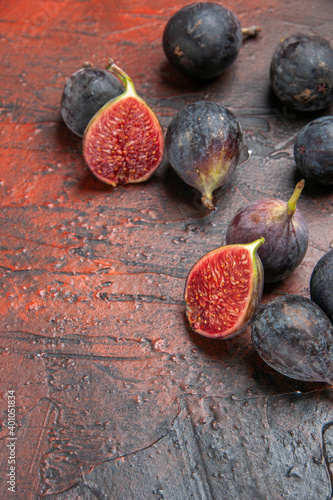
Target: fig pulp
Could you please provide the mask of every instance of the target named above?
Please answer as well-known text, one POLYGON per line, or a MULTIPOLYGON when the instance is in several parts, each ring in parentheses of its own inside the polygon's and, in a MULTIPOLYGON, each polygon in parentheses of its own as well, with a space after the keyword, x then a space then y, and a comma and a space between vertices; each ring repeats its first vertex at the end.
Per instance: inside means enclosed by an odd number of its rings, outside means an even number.
POLYGON ((310 280, 310 295, 312 300, 318 305, 319 305, 329 318, 333 324, 333 250, 330 250, 319 259, 312 272, 310 280))
POLYGON ((261 262, 257 254, 258 247, 264 243, 264 237, 249 244, 224 246, 211 251, 199 259, 189 272, 185 287, 186 314, 191 327, 195 332, 210 338, 230 338, 242 332, 247 327, 260 303, 263 290, 263 270, 261 262))
POLYGON ((304 179, 296 185, 293 195, 287 203, 281 200, 272 198, 266 198, 255 201, 240 209, 228 225, 226 239, 226 244, 247 243, 262 236, 265 240, 265 244, 257 250, 263 265, 265 282, 275 282, 286 278, 297 268, 303 259, 307 250, 309 237, 306 223, 300 211, 295 206, 304 186, 304 179))
POLYGON ((133 82, 130 77, 110 60, 106 68, 117 76, 122 82, 126 90, 118 97, 112 99, 103 106, 91 119, 85 131, 83 139, 83 155, 88 166, 94 175, 102 181, 111 185, 143 182, 148 179, 161 163, 164 153, 164 142, 163 131, 155 114, 143 100, 136 93, 133 82))
POLYGON ((172 167, 185 182, 201 192, 203 204, 210 209, 214 209, 213 198, 213 191, 227 183, 238 162, 241 154, 243 136, 241 126, 236 117, 231 111, 222 105, 209 101, 201 101, 188 105, 175 116, 167 128, 165 143, 167 156, 172 167))
POLYGON ((296 138, 294 146, 294 154, 296 165, 304 177, 311 183, 323 186, 333 186, 333 116, 323 116, 310 122, 301 129, 296 138))
POLYGON ((295 295, 286 295, 273 301, 259 310, 255 315, 252 322, 252 339, 254 347, 260 356, 267 364, 280 373, 294 379, 306 381, 333 383, 333 326, 321 308, 308 298, 295 295))
POLYGON ((270 67, 270 79, 273 90, 279 99, 286 105, 298 111, 306 112, 311 111, 317 111, 328 107, 333 101, 333 50, 329 41, 321 37, 314 35, 307 35, 300 32, 281 41, 276 50, 273 56, 270 67))

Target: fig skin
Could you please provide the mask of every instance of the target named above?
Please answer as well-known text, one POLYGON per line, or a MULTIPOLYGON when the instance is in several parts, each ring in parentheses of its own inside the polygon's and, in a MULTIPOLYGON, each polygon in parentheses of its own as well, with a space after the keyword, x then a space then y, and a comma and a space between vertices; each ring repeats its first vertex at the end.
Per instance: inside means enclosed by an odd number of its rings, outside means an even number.
POLYGON ((333 101, 333 50, 329 41, 316 35, 308 35, 301 33, 296 33, 280 42, 272 58, 270 68, 270 79, 273 90, 279 99, 286 105, 298 111, 305 112, 321 110, 328 107, 333 101))
POLYGON ((124 88, 120 81, 106 69, 102 69, 91 67, 83 67, 71 75, 66 82, 63 91, 61 99, 61 112, 63 120, 67 127, 77 136, 83 137, 85 129, 93 115, 108 101, 120 95, 124 92, 124 88))
POLYGON ((310 280, 310 292, 311 300, 315 302, 326 314, 333 324, 333 250, 330 250, 319 259, 312 272, 310 280))
POLYGON ((294 155, 296 166, 307 181, 316 185, 325 186, 333 186, 333 116, 323 116, 312 121, 303 127, 297 136, 294 145, 294 155))
POLYGON ((260 309, 254 316, 251 327, 252 342, 259 356, 270 366, 279 373, 294 379, 305 381, 333 383, 333 327, 326 315, 317 304, 305 297, 289 294, 274 300, 260 309))
POLYGON ((198 2, 186 6, 177 11, 169 20, 164 29, 162 41, 165 54, 170 63, 185 75, 198 80, 212 79, 223 73, 235 60, 242 44, 242 32, 239 20, 234 13, 218 4, 210 2, 198 2))
POLYGON ((213 192, 226 184, 229 180, 239 161, 243 142, 242 128, 236 116, 227 108, 220 104, 210 101, 199 101, 184 107, 173 119, 169 125, 166 133, 165 142, 166 154, 171 165, 180 177, 189 185, 201 191, 203 205, 210 209, 214 209, 213 198, 213 192))
POLYGON ((226 244, 247 243, 262 236, 265 238, 265 244, 257 250, 264 268, 264 277, 265 283, 275 282, 285 279, 300 265, 307 251, 309 238, 307 225, 301 213, 296 207, 296 203, 304 186, 304 179, 298 183, 292 196, 288 202, 273 198, 264 198, 253 202, 239 209, 227 227, 226 244))
POLYGON ((258 308, 261 301, 263 290, 263 267, 257 253, 258 247, 264 243, 264 237, 245 245, 232 245, 220 247, 209 252, 199 259, 193 266, 188 275, 185 286, 184 297, 186 304, 186 315, 192 330, 201 335, 210 338, 217 338, 224 339, 231 338, 243 332, 250 323, 255 312, 258 308))

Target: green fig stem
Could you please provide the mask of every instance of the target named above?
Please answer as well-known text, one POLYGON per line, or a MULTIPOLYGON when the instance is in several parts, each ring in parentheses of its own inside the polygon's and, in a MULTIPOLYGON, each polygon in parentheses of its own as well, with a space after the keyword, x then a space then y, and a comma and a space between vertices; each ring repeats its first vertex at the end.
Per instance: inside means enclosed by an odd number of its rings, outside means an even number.
POLYGON ((211 210, 215 210, 215 207, 212 200, 214 200, 213 199, 212 195, 208 195, 206 196, 202 196, 201 200, 204 206, 209 209, 211 210))
POLYGON ((252 38, 256 37, 261 30, 262 29, 258 26, 254 26, 256 25, 253 26, 244 28, 242 28, 243 40, 248 38, 252 38))
POLYGON ((296 209, 296 205, 305 184, 305 180, 303 179, 297 183, 293 193, 287 204, 287 212, 289 216, 293 215, 295 213, 296 209))
POLYGON ((263 237, 260 238, 250 243, 243 245, 245 246, 254 254, 261 245, 265 242, 265 238, 263 237))
POLYGON ((108 62, 105 67, 109 71, 116 76, 117 76, 124 86, 125 88, 125 92, 127 95, 129 94, 133 96, 137 96, 133 81, 121 68, 116 65, 111 57, 110 57, 108 62))

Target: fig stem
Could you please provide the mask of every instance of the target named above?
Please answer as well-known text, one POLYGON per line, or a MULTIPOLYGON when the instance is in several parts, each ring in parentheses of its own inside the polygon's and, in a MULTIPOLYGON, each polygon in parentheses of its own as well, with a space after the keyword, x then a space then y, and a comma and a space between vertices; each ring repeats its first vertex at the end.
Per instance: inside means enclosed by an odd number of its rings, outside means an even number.
POLYGON ((208 195, 206 196, 202 196, 201 200, 204 206, 207 208, 211 210, 215 210, 215 207, 212 200, 212 195, 208 196, 208 195))
POLYGON ((258 26, 254 26, 256 25, 244 28, 241 29, 243 36, 243 40, 249 38, 253 38, 257 36, 261 30, 262 29, 258 26))
POLYGON ((265 238, 263 237, 260 238, 250 243, 243 245, 250 249, 250 252, 251 250, 253 254, 256 252, 259 247, 260 246, 265 242, 265 238))
POLYGON ((297 183, 293 193, 287 204, 287 212, 289 216, 293 215, 295 213, 296 209, 296 205, 305 184, 305 180, 303 179, 297 183))
POLYGON ((113 59, 110 57, 107 64, 106 64, 105 68, 119 78, 119 79, 123 84, 126 90, 126 92, 136 95, 136 93, 133 81, 120 67, 115 64, 113 59))

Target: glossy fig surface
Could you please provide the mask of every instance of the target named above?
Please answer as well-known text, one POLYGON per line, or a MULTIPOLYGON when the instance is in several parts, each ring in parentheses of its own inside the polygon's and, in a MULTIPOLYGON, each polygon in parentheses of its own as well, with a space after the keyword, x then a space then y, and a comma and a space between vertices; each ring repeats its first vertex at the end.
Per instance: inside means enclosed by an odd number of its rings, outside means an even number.
POLYGON ((257 254, 257 248, 265 242, 262 238, 247 245, 236 245, 224 246, 211 251, 198 260, 190 271, 186 281, 184 298, 186 302, 186 314, 191 327, 195 332, 210 338, 230 338, 242 332, 247 327, 260 303, 263 290, 263 270, 261 262, 257 254))
POLYGON ((329 318, 333 324, 333 250, 331 250, 323 255, 316 264, 312 272, 310 280, 310 295, 312 300, 319 305, 329 318))
POLYGON ((287 278, 299 265, 305 256, 308 246, 309 237, 307 224, 300 211, 295 207, 304 185, 304 181, 300 181, 297 185, 292 196, 288 202, 273 198, 265 198, 252 202, 238 210, 228 226, 226 236, 226 244, 247 243, 263 236, 266 244, 258 249, 258 253, 264 268, 265 282, 274 282, 287 278))
POLYGON ((262 307, 254 316, 251 327, 252 341, 255 348, 259 355, 267 364, 280 373, 291 378, 306 381, 333 383, 333 328, 328 318, 318 305, 307 298, 295 295, 285 295, 262 307))
POLYGON ((70 76, 66 82, 63 91, 61 99, 61 112, 63 120, 67 127, 75 134, 80 137, 83 137, 85 129, 93 115, 108 101, 120 95, 124 92, 124 87, 118 78, 105 69, 101 69, 92 67, 83 67, 70 76))
POLYGON ((198 2, 186 6, 177 11, 169 20, 164 29, 162 42, 165 54, 170 63, 185 75, 200 80, 215 78, 224 72, 235 60, 241 47, 243 36, 239 20, 233 12, 216 3, 210 2, 198 2))
POLYGON ((326 186, 333 186, 333 116, 323 116, 310 122, 301 129, 296 138, 294 145, 294 154, 296 165, 301 173, 310 183, 326 186))
POLYGON ((328 107, 333 101, 333 50, 329 41, 317 35, 310 35, 302 33, 297 33, 287 38, 283 39, 279 44, 272 58, 270 68, 270 79, 273 90, 280 100, 286 105, 298 111, 317 111, 328 107))
POLYGON ((177 114, 170 123, 166 133, 165 144, 167 157, 172 167, 185 182, 199 190, 202 196, 202 202, 208 209, 214 209, 213 198, 213 192, 227 183, 239 161, 243 142, 242 128, 237 118, 229 109, 222 105, 211 101, 199 101, 188 105, 177 114))
POLYGON ((86 163, 94 175, 102 181, 113 186, 120 184, 136 183, 146 181, 158 167, 162 161, 164 154, 164 139, 163 132, 157 117, 153 111, 136 92, 133 82, 127 74, 111 60, 106 68, 114 73, 122 82, 125 88, 124 93, 108 102, 92 117, 85 131, 83 139, 83 153, 86 163))

